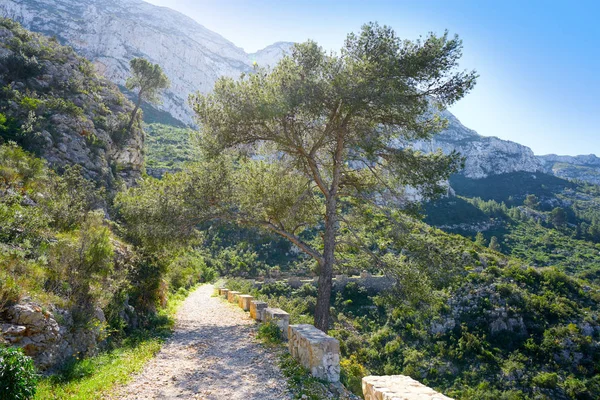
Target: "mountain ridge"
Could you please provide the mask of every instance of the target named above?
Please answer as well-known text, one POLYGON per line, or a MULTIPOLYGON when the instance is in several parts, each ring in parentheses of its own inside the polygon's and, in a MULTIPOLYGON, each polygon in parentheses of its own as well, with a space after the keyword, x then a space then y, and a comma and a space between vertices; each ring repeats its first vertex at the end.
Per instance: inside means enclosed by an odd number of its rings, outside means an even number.
MULTIPOLYGON (((159 108, 188 125, 194 123, 194 115, 187 101, 189 93, 209 92, 220 76, 236 77, 252 71, 255 63, 265 66, 272 66, 293 46, 292 42, 276 42, 254 53, 248 53, 217 33, 211 31, 193 19, 175 10, 150 4, 140 0, 0 0, 0 14, 16 20, 31 30, 57 36, 61 42, 71 45, 82 55, 94 62, 98 71, 112 81, 122 86, 129 73, 129 59, 136 57, 144 57, 162 66, 173 85, 162 96, 163 103, 159 108)), ((411 144, 416 150, 429 151, 439 148, 446 153, 457 150, 466 157, 465 168, 462 172, 466 177, 478 179, 491 175, 521 171, 530 172, 543 172, 567 179, 581 180, 600 185, 600 163, 582 163, 582 156, 538 156, 528 147, 515 142, 482 135, 466 127, 448 110, 442 113, 449 123, 448 128, 429 141, 411 144)))

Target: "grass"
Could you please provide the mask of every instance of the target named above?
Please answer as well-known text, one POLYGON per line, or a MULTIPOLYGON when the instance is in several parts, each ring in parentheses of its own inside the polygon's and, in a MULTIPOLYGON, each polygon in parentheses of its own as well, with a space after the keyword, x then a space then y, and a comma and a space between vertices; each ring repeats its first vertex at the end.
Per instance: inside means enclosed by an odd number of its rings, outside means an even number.
POLYGON ((102 353, 97 356, 84 359, 75 358, 66 364, 59 373, 42 379, 38 385, 35 400, 85 399, 97 399, 107 395, 118 385, 124 384, 130 381, 133 374, 140 371, 148 360, 154 357, 161 348, 163 341, 172 331, 176 312, 189 293, 196 289, 198 285, 187 290, 182 289, 171 295, 166 308, 160 311, 151 323, 152 328, 135 334, 127 339, 117 348, 102 353))
POLYGON ((160 350, 162 343, 161 338, 153 338, 141 342, 129 348, 121 348, 90 358, 76 361, 60 374, 42 380, 39 385, 35 399, 95 399, 108 392, 117 385, 127 383, 133 374, 140 371, 145 364, 149 360, 160 350))

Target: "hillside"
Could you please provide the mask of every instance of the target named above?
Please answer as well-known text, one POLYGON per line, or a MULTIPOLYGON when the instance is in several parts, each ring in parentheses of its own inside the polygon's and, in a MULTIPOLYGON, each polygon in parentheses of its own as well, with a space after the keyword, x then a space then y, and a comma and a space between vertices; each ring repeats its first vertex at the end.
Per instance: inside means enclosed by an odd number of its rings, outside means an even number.
POLYGON ((84 176, 98 182, 107 187, 114 187, 118 179, 130 185, 141 176, 143 161, 142 149, 144 137, 139 125, 134 125, 131 132, 126 130, 133 105, 121 94, 115 85, 97 75, 91 63, 77 55, 71 48, 60 45, 54 40, 38 34, 30 33, 11 20, 1 19, 0 24, 0 84, 2 88, 0 95, 0 142, 15 141, 25 148, 47 159, 53 167, 62 168, 75 164, 80 165, 84 176))
POLYGON ((209 92, 219 76, 238 77, 241 73, 251 71, 253 61, 270 62, 281 57, 281 51, 289 49, 290 43, 281 43, 250 55, 218 34, 207 29, 187 16, 165 7, 158 7, 140 0, 27 0, 23 1, 3 0, 0 4, 0 15, 16 20, 30 30, 56 37, 61 43, 70 45, 81 55, 91 60, 101 74, 121 86, 129 74, 129 60, 134 57, 143 57, 154 63, 159 63, 171 81, 171 86, 163 95, 161 109, 167 111, 174 117, 186 123, 193 123, 193 114, 188 105, 188 95, 197 91, 209 92))
POLYGON ((528 173, 519 172, 474 180, 458 175, 449 180, 456 194, 425 205, 426 222, 445 230, 474 238, 477 232, 481 232, 487 243, 495 236, 502 252, 519 258, 535 266, 555 266, 569 273, 587 277, 597 283, 600 272, 600 187, 593 185, 569 181, 542 173, 528 173))

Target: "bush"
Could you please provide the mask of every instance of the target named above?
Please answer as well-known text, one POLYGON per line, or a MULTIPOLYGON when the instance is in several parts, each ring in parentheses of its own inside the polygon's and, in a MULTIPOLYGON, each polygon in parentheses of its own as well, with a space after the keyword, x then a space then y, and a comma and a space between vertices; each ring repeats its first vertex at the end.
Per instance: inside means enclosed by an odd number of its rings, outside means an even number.
POLYGON ((541 372, 535 376, 532 381, 536 385, 543 388, 553 389, 557 387, 558 383, 558 375, 555 373, 541 372))
POLYGON ((0 347, 0 400, 21 400, 30 399, 34 396, 36 391, 37 377, 32 359, 24 354, 21 349, 9 348, 0 347))
POLYGON ((263 341, 268 344, 276 344, 281 343, 282 339, 281 331, 279 327, 275 323, 271 322, 267 322, 259 326, 257 337, 263 341))

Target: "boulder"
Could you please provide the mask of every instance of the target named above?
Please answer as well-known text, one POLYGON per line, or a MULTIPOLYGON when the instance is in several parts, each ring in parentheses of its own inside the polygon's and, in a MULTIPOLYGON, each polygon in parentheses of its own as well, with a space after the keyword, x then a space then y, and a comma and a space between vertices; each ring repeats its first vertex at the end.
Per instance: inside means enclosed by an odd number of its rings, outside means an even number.
POLYGON ((268 308, 268 304, 265 302, 256 300, 252 300, 250 303, 250 316, 257 321, 262 321, 263 319, 263 314, 265 309, 268 308))
POLYGON ((245 311, 249 311, 251 302, 254 298, 253 296, 249 295, 239 295, 238 298, 238 303, 239 307, 243 309, 245 311))

